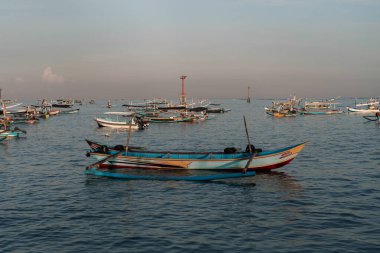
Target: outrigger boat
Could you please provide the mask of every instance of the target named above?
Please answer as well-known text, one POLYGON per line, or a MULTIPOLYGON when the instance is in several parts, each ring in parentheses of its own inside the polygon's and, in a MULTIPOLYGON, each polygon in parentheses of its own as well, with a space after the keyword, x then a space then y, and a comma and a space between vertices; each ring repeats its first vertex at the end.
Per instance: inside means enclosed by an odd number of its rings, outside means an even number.
POLYGON ((78 109, 64 110, 60 110, 60 112, 58 113, 63 114, 74 114, 79 112, 80 111, 79 107, 78 109))
POLYGON ((14 128, 16 129, 10 130, 0 130, 0 138, 4 137, 7 138, 15 137, 19 138, 21 135, 26 133, 27 132, 16 127, 14 128))
POLYGON ((348 112, 363 113, 375 113, 380 112, 379 103, 379 101, 373 98, 372 98, 366 103, 358 103, 360 104, 355 103, 355 107, 347 107, 348 112), (367 108, 364 108, 365 107, 367 108))
POLYGON ((146 169, 169 170, 167 169, 190 170, 206 170, 229 171, 241 171, 245 169, 249 171, 265 171, 275 169, 284 166, 292 161, 304 147, 306 143, 299 144, 279 149, 263 151, 260 149, 253 149, 254 155, 251 160, 251 154, 248 149, 244 152, 239 152, 234 148, 227 148, 222 152, 159 152, 131 149, 126 152, 122 152, 124 147, 120 145, 113 147, 99 144, 94 142, 88 141, 92 150, 86 154, 95 158, 99 161, 111 155, 121 153, 117 156, 99 165, 100 168, 123 168, 146 169))
POLYGON ((330 99, 328 100, 315 101, 307 102, 305 100, 304 107, 301 109, 297 111, 302 115, 325 115, 342 114, 344 110, 336 109, 336 105, 340 104, 332 101, 336 100, 334 99, 330 99))
POLYGON ((287 117, 295 117, 297 114, 297 107, 300 103, 303 100, 300 98, 296 99, 296 95, 286 101, 272 101, 272 106, 270 107, 264 107, 265 111, 268 115, 273 116, 278 118, 287 117))
POLYGON ((143 129, 147 126, 144 121, 140 118, 137 118, 136 122, 133 118, 129 120, 119 120, 118 116, 120 116, 126 117, 131 116, 135 114, 134 112, 105 112, 104 114, 117 116, 117 119, 107 118, 94 118, 97 123, 99 127, 106 127, 118 129, 127 129, 130 127, 133 129, 143 129), (133 124, 130 124, 130 120, 131 122, 133 124))
POLYGON ((153 180, 175 180, 198 181, 208 181, 222 179, 237 178, 254 176, 257 170, 269 170, 283 166, 292 161, 304 147, 305 143, 300 144, 277 150, 269 151, 264 151, 257 149, 251 144, 247 128, 245 117, 244 122, 248 143, 247 147, 245 152, 239 152, 234 148, 227 148, 222 152, 158 152, 146 151, 142 149, 129 148, 129 143, 131 132, 131 128, 129 128, 127 142, 126 146, 118 145, 114 147, 110 147, 86 140, 91 148, 87 155, 96 157, 99 161, 86 167, 85 174, 89 174, 97 176, 128 179, 153 180), (151 169, 158 171, 166 171, 166 173, 155 175, 135 175, 113 172, 118 168, 130 168, 137 172, 142 172, 151 169), (204 172, 211 170, 220 172, 208 175, 198 175, 174 176, 166 174, 169 172, 189 172, 193 170, 204 172), (107 170, 98 170, 98 168, 103 168, 107 170))

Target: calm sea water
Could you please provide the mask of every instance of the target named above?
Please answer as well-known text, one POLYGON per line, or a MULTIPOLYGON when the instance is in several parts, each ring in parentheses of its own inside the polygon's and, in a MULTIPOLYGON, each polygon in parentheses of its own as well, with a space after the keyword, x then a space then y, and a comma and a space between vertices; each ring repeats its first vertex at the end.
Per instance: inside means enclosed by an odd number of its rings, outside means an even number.
MULTIPOLYGON (((227 147, 245 148, 247 142, 242 117, 246 116, 251 139, 255 146, 265 149, 279 148, 308 140, 308 144, 298 157, 290 164, 269 174, 260 174, 252 178, 199 183, 190 182, 127 181, 88 177, 83 174, 84 167, 95 161, 85 156, 88 146, 83 139, 87 138, 111 144, 126 143, 127 132, 98 129, 93 118, 105 111, 106 101, 98 101, 96 105, 81 106, 79 114, 53 117, 38 124, 20 127, 28 131, 26 138, 9 140, 0 144, 0 252, 7 252, 356 252, 380 252, 380 154, 379 141, 380 125, 373 122, 367 124, 361 116, 350 114, 327 116, 300 116, 295 118, 279 119, 271 118, 264 113, 263 107, 271 104, 271 100, 255 100, 249 105, 243 100, 214 100, 233 111, 216 116, 214 120, 193 124, 152 125, 146 130, 133 132, 130 144, 157 150, 222 150, 227 147)), ((354 104, 349 100, 341 100, 343 105, 354 104)), ((125 101, 114 101, 121 106, 125 101)), ((112 110, 121 110, 120 106, 112 110)))

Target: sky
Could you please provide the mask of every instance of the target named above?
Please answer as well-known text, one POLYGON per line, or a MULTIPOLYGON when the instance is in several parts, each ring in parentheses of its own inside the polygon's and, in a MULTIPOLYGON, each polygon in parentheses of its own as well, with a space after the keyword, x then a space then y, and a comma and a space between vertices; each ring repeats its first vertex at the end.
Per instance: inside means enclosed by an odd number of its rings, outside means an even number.
POLYGON ((180 75, 187 75, 185 82, 187 98, 246 98, 249 85, 252 98, 271 98, 288 97, 292 94, 301 97, 367 97, 380 96, 380 1, 376 0, 128 0, 2 0, 0 7, 0 86, 4 98, 31 99, 82 98, 109 99, 177 98, 181 90, 180 75))

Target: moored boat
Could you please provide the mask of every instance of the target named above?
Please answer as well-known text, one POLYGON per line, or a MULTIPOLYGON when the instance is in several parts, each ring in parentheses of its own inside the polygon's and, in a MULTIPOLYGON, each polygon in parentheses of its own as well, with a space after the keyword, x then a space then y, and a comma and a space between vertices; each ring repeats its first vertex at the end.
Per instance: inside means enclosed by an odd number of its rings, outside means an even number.
POLYGON ((60 112, 58 113, 63 114, 74 114, 79 112, 80 111, 79 107, 78 109, 64 110, 60 110, 60 112))
POLYGON ((272 105, 269 107, 264 107, 265 111, 268 115, 273 116, 278 118, 287 117, 294 117, 298 114, 297 113, 298 108, 297 108, 302 100, 301 98, 296 99, 296 96, 290 98, 286 101, 272 101, 272 105))
POLYGON ((358 105, 356 102, 354 107, 347 107, 348 112, 361 113, 369 114, 374 113, 380 112, 379 102, 377 99, 371 98, 368 102, 364 103, 359 103, 358 105))
POLYGON ((16 129, 10 130, 0 130, 0 138, 5 137, 5 138, 9 138, 16 137, 17 138, 21 136, 21 135, 26 133, 26 131, 21 130, 16 127, 14 128, 16 129))
MULTIPOLYGON (((128 120, 124 119, 122 120, 117 117, 116 119, 112 118, 94 118, 97 123, 99 127, 107 127, 117 129, 129 129, 130 126, 131 128, 132 129, 144 129, 147 125, 142 118, 137 118, 137 120, 134 119, 134 117, 128 120)), ((135 113, 133 112, 106 112, 105 114, 111 115, 122 116, 130 116, 135 113)))
POLYGON ((300 114, 303 115, 327 115, 342 114, 344 110, 338 109, 336 107, 339 103, 335 102, 334 103, 335 99, 328 99, 324 100, 321 100, 308 102, 306 101, 305 100, 304 107, 296 111, 300 114))
MULTIPOLYGON (((254 150, 254 154, 253 159, 251 154, 248 150, 244 152, 239 152, 234 149, 227 149, 223 152, 159 152, 139 150, 131 150, 125 151, 101 164, 100 165, 101 168, 123 168, 146 169, 163 169, 196 170, 243 171, 241 170, 257 171, 262 171, 274 169, 284 166, 292 161, 304 147, 306 143, 302 143, 296 145, 274 150, 269 150, 265 151, 259 150, 254 150)), ((102 150, 92 148, 88 155, 94 157, 100 161, 108 156, 117 154, 120 151, 110 148, 103 149, 105 145, 101 145, 103 148, 102 150)))

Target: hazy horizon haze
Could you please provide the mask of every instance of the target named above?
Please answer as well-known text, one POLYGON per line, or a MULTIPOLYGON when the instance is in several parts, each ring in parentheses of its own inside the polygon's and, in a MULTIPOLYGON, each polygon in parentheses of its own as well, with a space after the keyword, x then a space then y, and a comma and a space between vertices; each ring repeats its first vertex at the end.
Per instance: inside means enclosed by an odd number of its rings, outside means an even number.
POLYGON ((189 98, 246 98, 247 86, 251 86, 251 98, 287 97, 293 94, 302 97, 363 97, 380 96, 380 1, 370 0, 318 0, 312 1, 290 0, 208 0, 204 1, 164 0, 91 1, 81 0, 56 1, 40 0, 34 1, 4 0, 0 9, 0 86, 4 97, 22 99, 53 98, 113 98, 140 99, 158 97, 177 98, 181 90, 180 75, 187 75, 186 92, 189 98))

